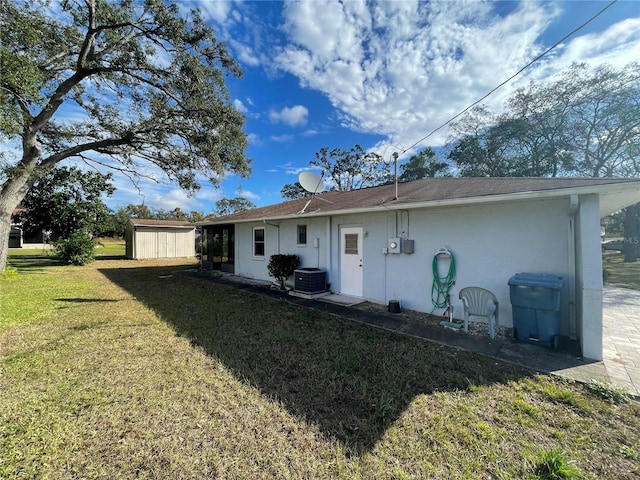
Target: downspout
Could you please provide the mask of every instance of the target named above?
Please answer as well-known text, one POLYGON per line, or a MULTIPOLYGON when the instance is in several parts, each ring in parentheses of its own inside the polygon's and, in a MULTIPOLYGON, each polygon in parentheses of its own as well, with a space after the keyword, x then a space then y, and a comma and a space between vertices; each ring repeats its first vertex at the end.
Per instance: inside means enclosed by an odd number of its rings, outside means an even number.
POLYGON ((576 253, 577 249, 576 240, 576 215, 579 209, 579 197, 575 194, 571 194, 569 201, 568 241, 568 258, 569 276, 568 280, 569 308, 569 337, 573 340, 577 340, 577 303, 576 280, 576 253))
POLYGON ((280 254, 280 238, 279 229, 280 225, 271 223, 269 223, 265 220, 263 220, 263 224, 278 228, 277 229, 277 249, 276 254, 280 254))
POLYGON ((332 284, 331 274, 333 270, 332 259, 332 243, 331 239, 332 235, 332 217, 328 215, 326 222, 326 229, 325 227, 326 235, 326 242, 325 240, 326 248, 326 264, 325 262, 327 273, 327 283, 332 284))
POLYGON ((200 226, 199 228, 200 232, 200 261, 199 270, 202 271, 203 269, 203 248, 204 238, 203 240, 204 234, 204 226, 200 226))

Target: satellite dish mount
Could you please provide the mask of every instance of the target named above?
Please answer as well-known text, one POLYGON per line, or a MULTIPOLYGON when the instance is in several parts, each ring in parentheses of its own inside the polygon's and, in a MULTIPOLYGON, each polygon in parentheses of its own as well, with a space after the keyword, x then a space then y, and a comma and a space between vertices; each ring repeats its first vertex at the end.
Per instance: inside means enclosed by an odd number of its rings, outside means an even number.
POLYGON ((324 189, 324 184, 322 178, 314 173, 309 171, 305 171, 300 173, 298 177, 298 181, 304 190, 310 193, 311 197, 306 203, 302 210, 297 213, 301 214, 304 213, 311 202, 314 195, 323 191, 324 189))
POLYGON ((305 171, 299 174, 298 181, 303 189, 310 193, 314 194, 322 192, 324 189, 324 184, 322 178, 314 173, 309 171, 305 171))

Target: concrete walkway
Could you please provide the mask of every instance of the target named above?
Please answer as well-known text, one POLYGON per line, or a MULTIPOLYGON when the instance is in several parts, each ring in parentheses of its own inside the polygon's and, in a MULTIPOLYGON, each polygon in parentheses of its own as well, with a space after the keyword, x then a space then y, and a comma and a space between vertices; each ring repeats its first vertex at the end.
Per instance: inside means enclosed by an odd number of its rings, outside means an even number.
POLYGON ((633 395, 640 396, 640 292, 634 290, 605 286, 603 302, 603 360, 606 373, 610 382, 626 387, 633 395))
POLYGON ((640 399, 640 292, 607 286, 604 291, 603 312, 603 338, 604 358, 602 362, 585 359, 578 355, 575 345, 565 346, 564 352, 557 352, 535 345, 504 338, 492 340, 484 336, 476 336, 442 327, 436 322, 417 321, 408 319, 402 315, 387 313, 385 309, 375 311, 359 308, 356 302, 345 302, 337 295, 315 298, 302 295, 295 296, 269 288, 269 283, 245 279, 233 275, 191 271, 185 273, 209 280, 332 314, 374 327, 477 353, 539 372, 552 374, 583 382, 597 380, 624 386, 636 399, 640 399))

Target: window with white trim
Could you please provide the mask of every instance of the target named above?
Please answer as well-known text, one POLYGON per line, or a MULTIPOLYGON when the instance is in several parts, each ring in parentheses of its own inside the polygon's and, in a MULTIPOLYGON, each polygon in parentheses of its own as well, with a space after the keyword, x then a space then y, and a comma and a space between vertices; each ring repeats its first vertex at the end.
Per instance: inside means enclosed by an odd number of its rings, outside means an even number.
POLYGON ((258 257, 265 257, 265 227, 255 227, 253 230, 253 256, 258 257))

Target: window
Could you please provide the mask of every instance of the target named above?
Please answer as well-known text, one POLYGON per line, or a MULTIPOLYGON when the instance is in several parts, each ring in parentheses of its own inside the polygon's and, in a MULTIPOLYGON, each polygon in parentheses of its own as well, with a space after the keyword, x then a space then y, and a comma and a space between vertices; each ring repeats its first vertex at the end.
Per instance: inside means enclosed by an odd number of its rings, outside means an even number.
POLYGON ((345 248, 344 253, 348 255, 358 255, 358 234, 345 234, 344 239, 345 239, 344 246, 345 248))
POLYGON ((297 225, 297 244, 300 245, 306 245, 307 243, 307 226, 305 225, 297 225))
POLYGON ((254 228, 253 233, 254 231, 254 238, 253 242, 254 246, 253 254, 257 257, 265 257, 265 228, 254 228))

